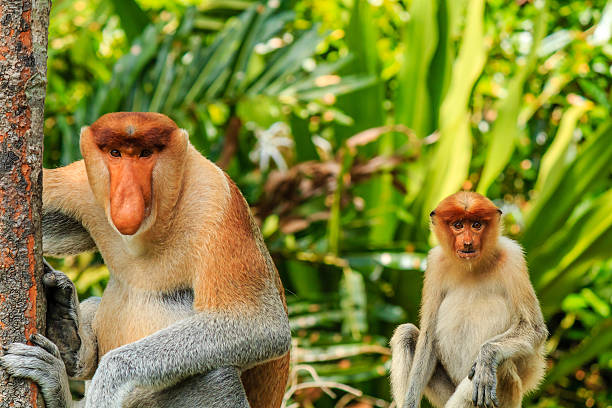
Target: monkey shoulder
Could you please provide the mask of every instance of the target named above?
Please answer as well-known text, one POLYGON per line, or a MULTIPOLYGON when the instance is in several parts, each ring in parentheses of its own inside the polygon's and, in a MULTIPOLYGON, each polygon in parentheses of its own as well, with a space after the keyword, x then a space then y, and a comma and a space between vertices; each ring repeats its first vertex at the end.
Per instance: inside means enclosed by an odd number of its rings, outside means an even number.
POLYGON ((500 256, 498 264, 502 270, 503 276, 513 279, 522 276, 528 275, 527 265, 525 259, 524 251, 518 242, 509 238, 504 236, 499 236, 498 246, 500 250, 500 256))
POLYGON ((508 237, 501 235, 498 240, 498 244, 502 249, 510 254, 510 255, 518 257, 524 257, 524 251, 520 244, 516 241, 508 237))
POLYGON ((442 247, 439 245, 431 248, 427 255, 426 266, 427 273, 435 269, 434 266, 446 263, 446 256, 442 247))
POLYGON ((439 245, 432 248, 428 253, 426 261, 425 282, 431 281, 431 282, 435 281, 439 283, 444 276, 446 271, 455 267, 449 259, 445 252, 445 249, 439 245))

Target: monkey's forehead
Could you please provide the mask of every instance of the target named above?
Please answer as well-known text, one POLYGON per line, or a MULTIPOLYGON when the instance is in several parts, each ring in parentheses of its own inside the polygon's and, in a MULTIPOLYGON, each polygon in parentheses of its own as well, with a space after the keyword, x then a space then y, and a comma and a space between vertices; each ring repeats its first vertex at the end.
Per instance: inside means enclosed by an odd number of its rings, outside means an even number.
POLYGON ((487 219, 492 217, 502 212, 489 199, 475 192, 459 192, 448 197, 441 201, 432 214, 444 219, 470 218, 487 219))
POLYGON ((448 209, 440 212, 436 211, 434 213, 435 217, 445 221, 468 220, 472 220, 489 221, 494 219, 499 212, 497 209, 481 211, 471 211, 463 209, 448 209))
POLYGON ((152 146, 163 147, 169 143, 173 132, 177 130, 178 126, 170 118, 165 115, 157 113, 141 112, 117 112, 104 115, 94 122, 89 128, 97 145, 104 146, 115 144, 125 144, 145 146, 152 146))

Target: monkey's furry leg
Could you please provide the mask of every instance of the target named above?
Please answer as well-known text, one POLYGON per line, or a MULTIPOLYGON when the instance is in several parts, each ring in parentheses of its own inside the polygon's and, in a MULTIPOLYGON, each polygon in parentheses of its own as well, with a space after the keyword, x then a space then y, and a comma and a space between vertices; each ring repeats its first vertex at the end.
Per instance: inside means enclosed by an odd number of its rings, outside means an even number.
MULTIPOLYGON (((397 327, 390 342, 392 353, 391 376, 391 385, 393 397, 398 407, 400 407, 407 393, 409 375, 415 353, 416 345, 419 333, 419 329, 413 324, 407 323, 397 327)), ((454 392, 455 388, 449 376, 443 367, 438 363, 431 379, 425 389, 425 395, 430 402, 437 407, 443 407, 446 402, 454 392)))
MULTIPOLYGON (((125 408, 189 408, 194 407, 217 408, 249 408, 246 394, 241 382, 238 369, 231 367, 222 367, 205 374, 189 378, 166 390, 155 392, 151 391, 146 394, 140 391, 134 394, 138 400, 131 400, 129 396, 125 402, 125 408)), ((64 364, 61 359, 59 351, 53 343, 42 335, 34 334, 31 339, 35 346, 31 346, 20 343, 14 343, 8 346, 4 356, 0 357, 0 364, 11 376, 30 379, 39 385, 47 408, 84 408, 87 397, 80 401, 73 401, 71 395, 64 364)))
POLYGON ((217 310, 201 311, 135 342, 127 344, 110 351, 102 357, 89 389, 87 397, 87 407, 104 408, 119 408, 134 388, 149 387, 156 389, 163 389, 185 378, 219 368, 230 366, 247 369, 259 363, 285 355, 291 347, 291 334, 289 324, 280 298, 276 295, 267 297, 257 308, 242 312, 242 316, 234 310, 217 310))
POLYGON ((233 367, 222 367, 205 374, 191 377, 169 388, 159 392, 139 390, 133 394, 137 399, 132 400, 129 396, 124 404, 125 408, 189 408, 194 407, 217 408, 250 408, 240 377, 240 371, 233 367))
POLYGON ((474 387, 473 383, 469 378, 464 378, 458 386, 453 394, 444 406, 444 408, 473 408, 472 396, 474 387))

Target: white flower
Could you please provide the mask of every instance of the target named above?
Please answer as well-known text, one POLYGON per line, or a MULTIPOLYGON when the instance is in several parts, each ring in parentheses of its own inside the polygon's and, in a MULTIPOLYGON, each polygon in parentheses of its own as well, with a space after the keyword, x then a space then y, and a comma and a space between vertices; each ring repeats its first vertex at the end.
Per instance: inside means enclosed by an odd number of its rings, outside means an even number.
POLYGON ((276 165, 279 170, 286 171, 288 167, 280 150, 281 147, 293 147, 294 143, 290 136, 290 128, 285 122, 276 122, 267 129, 255 128, 255 135, 257 142, 254 148, 250 153, 249 156, 252 161, 258 163, 261 170, 264 171, 268 170, 271 159, 276 165))

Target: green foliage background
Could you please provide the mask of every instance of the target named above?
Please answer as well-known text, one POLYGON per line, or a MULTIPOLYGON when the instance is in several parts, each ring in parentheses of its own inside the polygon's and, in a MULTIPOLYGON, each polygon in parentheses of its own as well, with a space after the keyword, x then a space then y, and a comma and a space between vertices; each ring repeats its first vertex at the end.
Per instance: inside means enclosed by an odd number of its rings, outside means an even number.
MULTIPOLYGON (((45 166, 52 167, 79 160, 78 129, 111 110, 156 111, 166 113, 190 132, 192 143, 212 160, 220 161, 251 203, 287 289, 294 340, 294 369, 285 405, 311 407, 389 407, 387 342, 396 324, 417 320, 426 253, 433 244, 426 216, 441 198, 462 188, 487 194, 503 209, 506 234, 522 243, 551 334, 548 341, 549 371, 541 389, 524 402, 528 407, 612 407, 612 315, 612 188, 611 55, 612 5, 602 0, 409 0, 272 0, 262 4, 244 0, 175 1, 57 0, 53 6, 49 39, 49 76, 45 128, 45 166)), ((97 253, 54 261, 76 281, 80 296, 100 295, 109 274, 97 253)))

